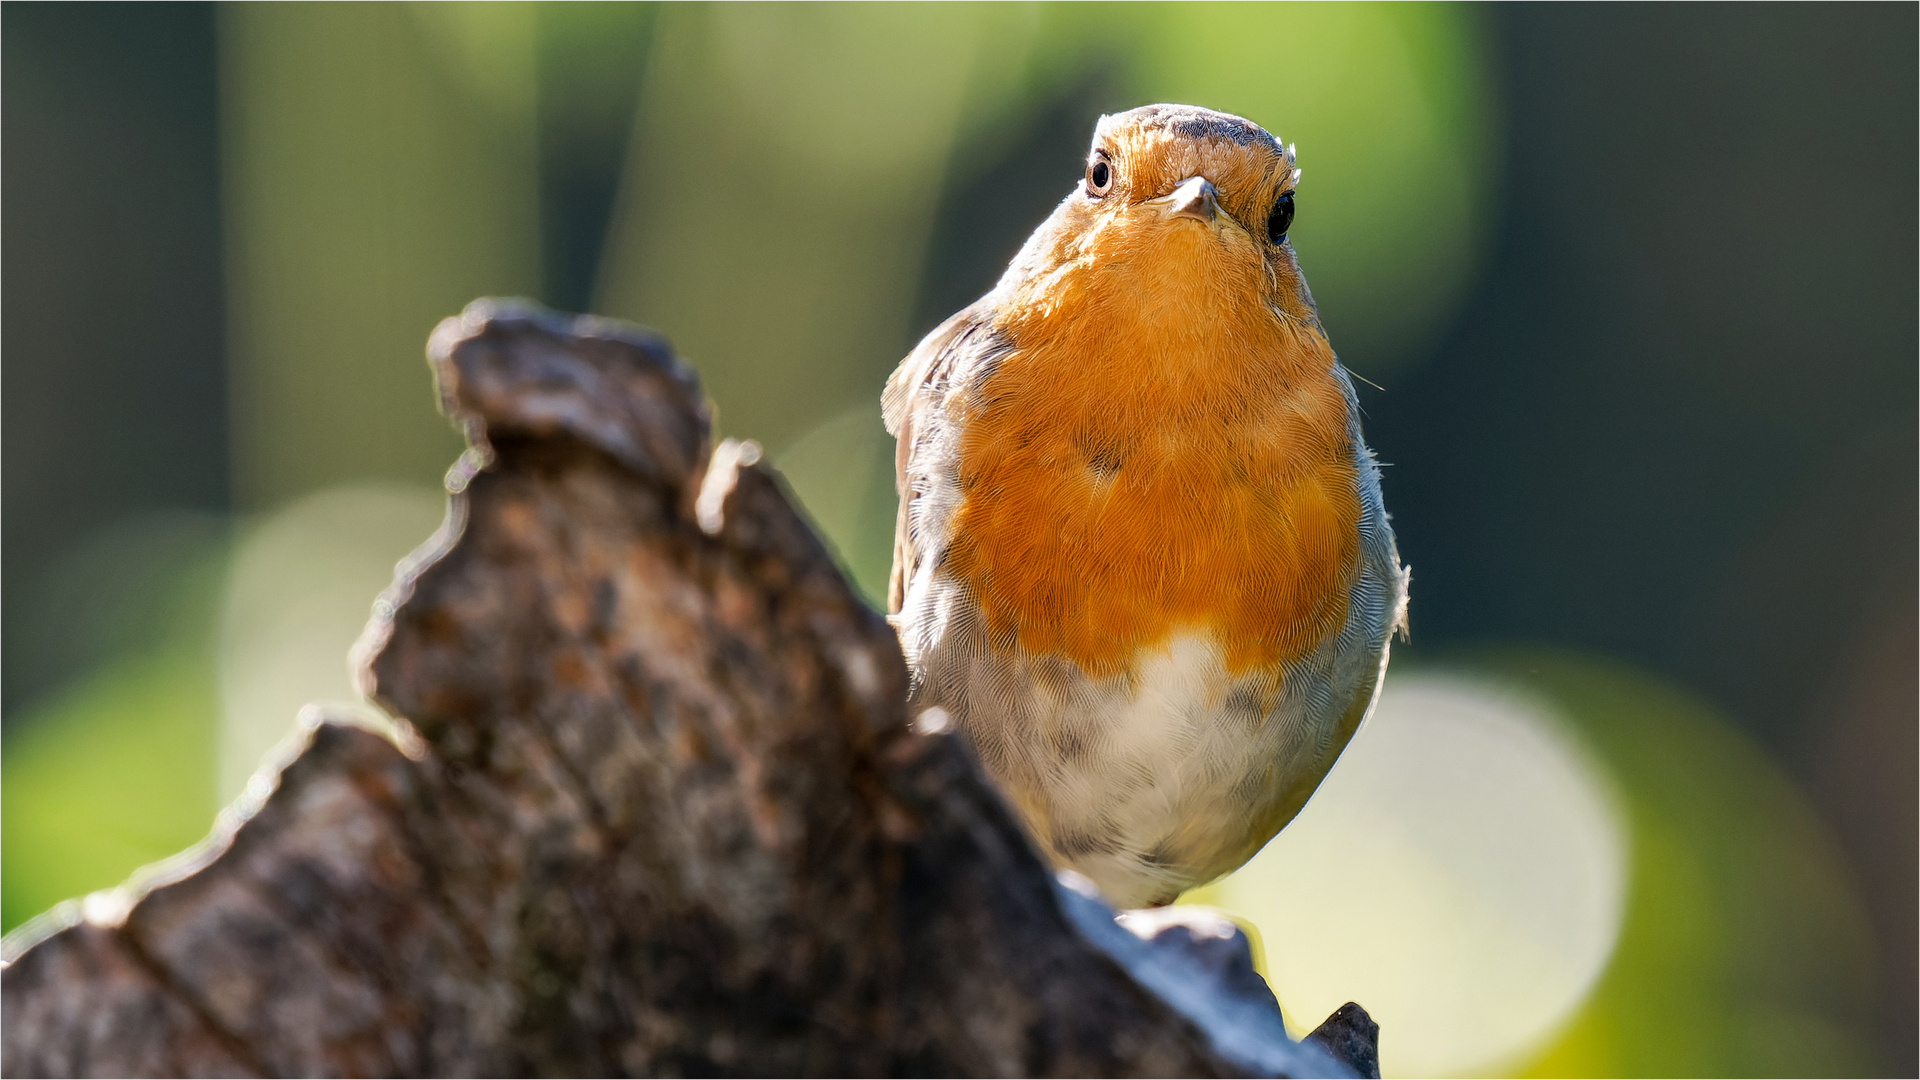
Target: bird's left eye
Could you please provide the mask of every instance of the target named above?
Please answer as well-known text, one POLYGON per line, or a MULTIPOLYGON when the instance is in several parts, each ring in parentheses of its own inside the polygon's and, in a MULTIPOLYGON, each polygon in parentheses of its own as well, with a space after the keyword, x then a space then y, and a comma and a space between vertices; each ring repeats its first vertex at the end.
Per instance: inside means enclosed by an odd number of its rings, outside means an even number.
POLYGON ((1272 243, 1279 244, 1285 239, 1294 216, 1294 196, 1289 192, 1280 196, 1273 205, 1267 224, 1269 238, 1272 243))
POLYGON ((1086 177, 1086 187, 1089 195, 1096 198, 1104 196, 1111 190, 1113 183, 1113 169, 1104 153, 1097 153, 1089 162, 1086 177))

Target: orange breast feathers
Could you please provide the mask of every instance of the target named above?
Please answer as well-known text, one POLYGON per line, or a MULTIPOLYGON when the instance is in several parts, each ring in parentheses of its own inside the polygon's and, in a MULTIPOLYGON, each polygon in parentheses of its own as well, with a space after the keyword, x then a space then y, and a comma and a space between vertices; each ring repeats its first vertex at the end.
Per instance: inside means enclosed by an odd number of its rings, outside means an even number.
POLYGON ((1308 651, 1345 619, 1348 588, 1358 570, 1358 489, 1344 390, 1333 373, 1332 352, 1315 322, 1279 314, 1262 297, 1272 285, 1258 259, 1214 258, 1201 229, 1133 246, 1109 232, 1103 246, 1004 300, 994 323, 1014 347, 972 391, 949 399, 960 429, 960 502, 947 550, 946 569, 969 583, 996 640, 1014 639, 1029 653, 1063 655, 1096 677, 1127 673, 1138 656, 1183 632, 1211 632, 1231 674, 1271 669, 1308 651))

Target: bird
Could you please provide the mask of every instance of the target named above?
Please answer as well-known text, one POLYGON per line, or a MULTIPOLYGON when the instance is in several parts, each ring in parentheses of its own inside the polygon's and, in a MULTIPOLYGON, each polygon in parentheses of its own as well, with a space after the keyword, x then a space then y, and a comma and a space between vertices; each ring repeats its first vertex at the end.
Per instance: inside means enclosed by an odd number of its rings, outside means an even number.
POLYGON ((1117 909, 1159 906, 1242 865, 1298 813, 1371 710, 1384 678, 1393 633, 1405 630, 1409 571, 1401 564, 1350 376, 1334 354, 1289 239, 1299 181, 1296 150, 1250 120, 1195 106, 1156 103, 1098 119, 1083 174, 985 295, 932 330, 899 364, 882 392, 883 421, 896 442, 897 521, 888 608, 910 671, 909 713, 917 730, 957 732, 1005 795, 1049 863, 1089 879, 1117 909))

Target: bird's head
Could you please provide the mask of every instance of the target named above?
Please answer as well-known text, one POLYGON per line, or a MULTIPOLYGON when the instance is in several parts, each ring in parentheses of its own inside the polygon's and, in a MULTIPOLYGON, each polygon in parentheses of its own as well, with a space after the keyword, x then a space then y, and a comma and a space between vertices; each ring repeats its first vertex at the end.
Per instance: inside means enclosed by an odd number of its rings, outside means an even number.
POLYGON ((1081 180, 1018 255, 998 290, 1017 304, 1059 302, 1088 289, 1154 299, 1152 305, 1172 315, 1220 310, 1222 297, 1243 298, 1317 328, 1313 306, 1288 239, 1299 176, 1294 151, 1258 125, 1237 116, 1191 106, 1159 104, 1100 118, 1081 180))

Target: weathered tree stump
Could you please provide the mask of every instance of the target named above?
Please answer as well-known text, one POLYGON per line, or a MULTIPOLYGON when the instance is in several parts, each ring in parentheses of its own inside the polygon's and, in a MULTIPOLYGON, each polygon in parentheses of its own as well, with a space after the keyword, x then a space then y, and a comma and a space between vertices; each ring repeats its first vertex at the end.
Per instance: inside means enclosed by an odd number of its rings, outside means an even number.
POLYGON ((749 444, 710 449, 706 406, 693 376, 644 330, 483 301, 436 330, 429 350, 446 409, 471 444, 450 475, 447 525, 399 570, 358 650, 365 689, 402 724, 387 734, 314 713, 282 771, 265 770, 197 851, 44 917, 9 941, 1 983, 5 1075, 954 1074, 1152 1075, 1339 1074, 1343 1068, 1314 1045, 1290 1042, 1239 941, 1191 923, 1140 937, 1098 903, 1057 884, 961 743, 908 730, 903 662, 891 628, 859 600, 749 444))

